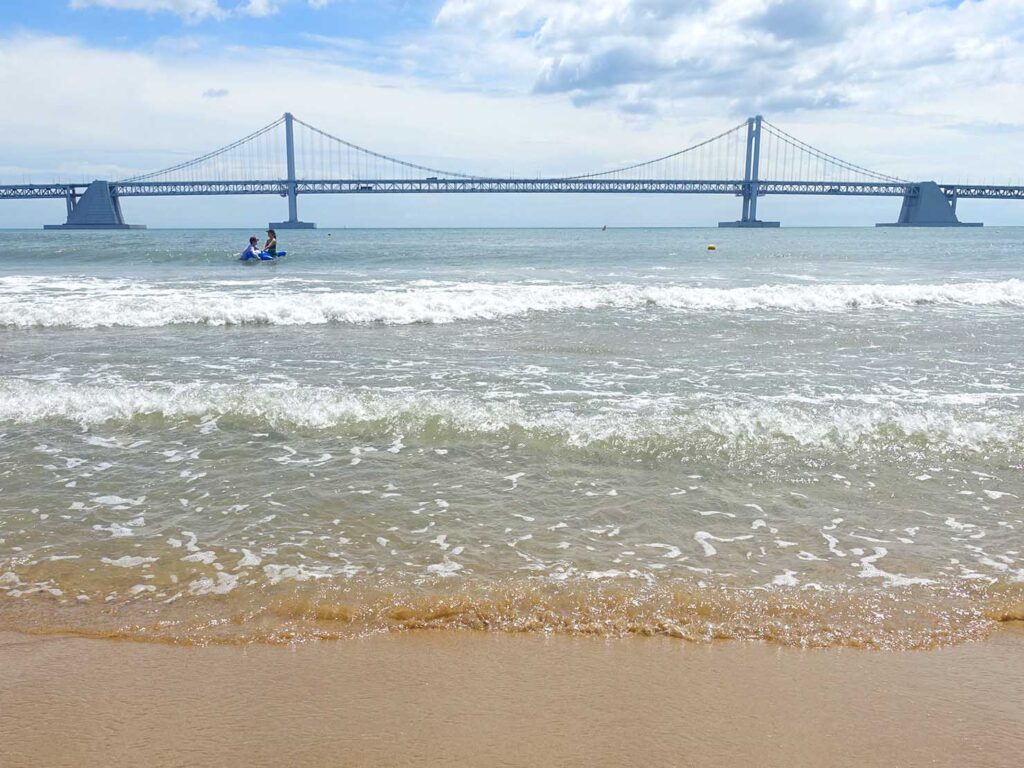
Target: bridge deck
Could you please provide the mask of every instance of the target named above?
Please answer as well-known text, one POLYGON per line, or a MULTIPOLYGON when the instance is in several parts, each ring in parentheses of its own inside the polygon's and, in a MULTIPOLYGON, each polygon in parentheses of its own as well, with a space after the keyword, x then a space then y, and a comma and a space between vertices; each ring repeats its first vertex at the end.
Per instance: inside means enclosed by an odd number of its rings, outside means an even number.
MULTIPOLYGON (((717 194, 742 195, 746 182, 739 180, 678 180, 562 178, 548 179, 427 178, 423 179, 320 179, 296 180, 297 194, 449 193, 603 193, 626 194, 717 194)), ((111 189, 118 197, 140 197, 218 195, 286 195, 286 180, 157 182, 111 182, 111 189)), ((915 183, 788 181, 765 180, 758 182, 758 194, 904 197, 917 191, 915 183)), ((64 199, 82 194, 88 184, 82 183, 0 185, 0 199, 64 199)), ((947 197, 961 199, 1009 199, 1024 200, 1024 186, 938 184, 947 197)))

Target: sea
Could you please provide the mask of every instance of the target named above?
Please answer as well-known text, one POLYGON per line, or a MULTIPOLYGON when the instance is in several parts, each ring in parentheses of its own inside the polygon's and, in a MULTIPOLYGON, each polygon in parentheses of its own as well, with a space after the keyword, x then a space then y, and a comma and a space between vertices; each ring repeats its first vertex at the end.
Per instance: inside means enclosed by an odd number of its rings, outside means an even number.
POLYGON ((663 636, 698 642, 730 638, 812 647, 927 648, 984 638, 1024 612, 1024 228, 977 229, 798 229, 348 230, 281 231, 279 262, 239 263, 248 231, 5 232, 0 265, 0 629, 183 643, 293 643, 418 629, 663 636))

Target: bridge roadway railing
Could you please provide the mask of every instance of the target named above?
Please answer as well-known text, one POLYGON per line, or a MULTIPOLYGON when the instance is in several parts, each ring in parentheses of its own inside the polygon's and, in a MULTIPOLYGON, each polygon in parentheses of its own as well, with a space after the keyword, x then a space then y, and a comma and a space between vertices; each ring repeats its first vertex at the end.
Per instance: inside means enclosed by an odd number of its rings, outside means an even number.
MULTIPOLYGON (((296 193, 302 194, 417 193, 566 193, 717 194, 742 195, 748 182, 741 180, 675 180, 571 178, 537 179, 439 178, 367 180, 353 179, 313 179, 296 181, 296 193)), ((119 197, 185 196, 197 195, 286 195, 288 182, 284 180, 239 180, 235 181, 139 182, 112 182, 110 188, 119 197)), ((905 197, 917 194, 915 183, 885 182, 776 181, 768 179, 756 182, 758 195, 813 195, 905 197)), ((0 185, 0 199, 62 199, 79 196, 88 185, 75 183, 0 185)), ((949 199, 1009 199, 1024 200, 1024 186, 939 184, 943 192, 949 199)))
POLYGON ((948 198, 1005 199, 1024 200, 1024 186, 982 185, 938 184, 948 198))
MULTIPOLYGON (((534 179, 494 178, 428 178, 424 179, 389 179, 377 180, 313 179, 296 181, 296 192, 300 194, 417 193, 573 193, 718 194, 741 195, 747 183, 743 180, 687 180, 538 178, 534 179)), ((285 194, 286 181, 228 181, 223 182, 128 182, 114 185, 116 194, 123 197, 136 196, 235 194, 285 194)), ((905 196, 913 185, 883 182, 860 183, 842 182, 788 182, 758 181, 759 194, 823 194, 905 196)))
POLYGON ((0 185, 0 199, 63 199, 73 195, 79 195, 88 187, 88 183, 75 184, 55 183, 49 184, 0 185))

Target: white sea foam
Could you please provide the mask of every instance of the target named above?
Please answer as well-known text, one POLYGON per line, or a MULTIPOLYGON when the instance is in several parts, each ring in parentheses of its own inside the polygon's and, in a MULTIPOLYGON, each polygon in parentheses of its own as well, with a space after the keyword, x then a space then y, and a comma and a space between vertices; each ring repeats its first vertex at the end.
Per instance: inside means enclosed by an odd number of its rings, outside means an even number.
POLYGON ((799 582, 796 576, 796 572, 791 570, 785 570, 783 574, 777 575, 773 578, 772 585, 775 586, 797 586, 799 582))
POLYGON ((206 595, 210 594, 219 595, 226 594, 234 589, 238 584, 239 580, 239 576, 222 572, 218 572, 213 578, 209 577, 201 577, 193 581, 189 585, 189 593, 193 595, 206 595))
POLYGON ((901 574, 895 574, 879 569, 874 563, 888 555, 888 550, 883 547, 875 547, 872 555, 861 557, 859 564, 861 570, 859 574, 860 578, 870 579, 879 578, 884 579, 887 584, 894 586, 924 585, 933 584, 934 580, 918 577, 908 577, 901 574))
POLYGON ((334 323, 382 324, 443 323, 472 320, 487 321, 531 313, 608 308, 637 309, 652 306, 678 311, 707 312, 787 311, 792 312, 847 312, 853 310, 908 310, 922 306, 959 307, 1000 306, 1024 309, 1024 280, 958 282, 929 284, 772 284, 727 288, 680 285, 505 283, 398 283, 388 286, 326 283, 314 288, 303 282, 263 286, 153 282, 28 276, 0 278, 0 327, 151 327, 178 324, 251 324, 300 325, 334 323))
POLYGON ((145 500, 145 495, 136 499, 124 498, 114 495, 96 497, 93 499, 96 503, 109 506, 113 506, 116 508, 126 508, 132 506, 136 506, 145 500))
MULTIPOLYGON (((200 383, 172 384, 113 381, 109 384, 76 385, 0 378, 0 422, 28 424, 48 420, 64 420, 87 425, 152 417, 172 420, 226 417, 272 425, 327 430, 371 424, 409 434, 424 432, 499 434, 511 430, 523 431, 542 439, 555 438, 574 448, 604 443, 627 450, 630 444, 650 443, 651 450, 662 451, 699 444, 714 450, 740 449, 749 445, 782 444, 797 448, 847 449, 872 441, 905 443, 907 437, 943 449, 978 450, 1024 443, 1024 422, 1019 418, 939 405, 861 405, 820 407, 788 404, 753 398, 745 405, 709 403, 686 407, 672 401, 607 403, 600 413, 582 414, 570 408, 528 409, 514 402, 500 403, 470 396, 362 390, 277 384, 242 391, 233 385, 200 383)), ((121 507, 143 501, 110 496, 97 499, 121 507)))
POLYGON ((275 585, 285 581, 305 581, 329 578, 331 574, 329 568, 325 566, 316 566, 308 567, 301 565, 266 564, 262 567, 269 584, 275 585))
POLYGON ((462 565, 456 562, 452 561, 445 557, 442 562, 428 565, 426 569, 428 573, 444 578, 457 575, 459 571, 463 569, 462 565))
POLYGON ((739 535, 731 538, 725 537, 719 537, 705 531, 697 531, 694 535, 694 539, 702 546, 705 556, 709 557, 717 555, 717 549, 709 542, 713 541, 725 543, 729 543, 748 540, 753 537, 750 535, 739 535))
POLYGON ((218 557, 214 551, 201 551, 182 557, 181 560, 187 562, 197 562, 209 565, 214 563, 218 557))
POLYGON ((136 556, 130 556, 126 555, 116 559, 112 559, 105 557, 101 558, 101 562, 107 565, 124 568, 131 568, 146 564, 158 562, 158 558, 154 557, 136 556))
POLYGON ((263 562, 261 557, 252 553, 249 549, 243 548, 242 550, 243 556, 236 565, 236 568, 258 566, 263 562))
POLYGON ((651 548, 665 550, 665 554, 661 556, 665 558, 670 559, 680 558, 681 554, 681 551, 679 547, 661 543, 652 543, 652 544, 645 545, 651 548))

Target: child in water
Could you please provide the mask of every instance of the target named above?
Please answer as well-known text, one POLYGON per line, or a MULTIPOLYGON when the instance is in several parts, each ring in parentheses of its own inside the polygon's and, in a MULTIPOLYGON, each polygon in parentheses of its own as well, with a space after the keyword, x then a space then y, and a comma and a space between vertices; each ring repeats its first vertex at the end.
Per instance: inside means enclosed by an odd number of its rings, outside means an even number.
POLYGON ((246 261, 255 259, 256 260, 260 260, 260 251, 258 247, 258 239, 255 235, 249 238, 249 246, 241 253, 240 260, 246 261))

